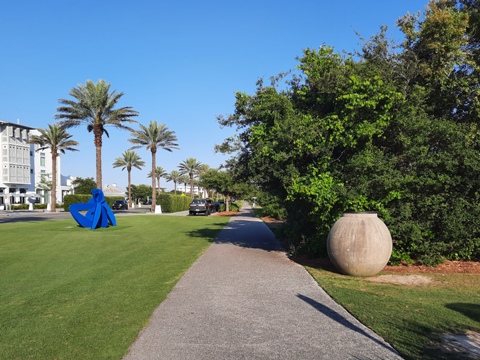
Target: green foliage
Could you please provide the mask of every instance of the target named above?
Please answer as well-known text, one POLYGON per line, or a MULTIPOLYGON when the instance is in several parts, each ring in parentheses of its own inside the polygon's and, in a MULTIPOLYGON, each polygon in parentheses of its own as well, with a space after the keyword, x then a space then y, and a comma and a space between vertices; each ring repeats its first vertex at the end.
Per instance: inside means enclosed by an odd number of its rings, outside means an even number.
POLYGON ((240 210, 241 204, 236 202, 233 202, 229 204, 229 210, 234 212, 238 212, 240 210))
POLYGON ((146 199, 151 196, 152 192, 152 187, 148 185, 143 184, 139 185, 133 185, 132 183, 131 188, 132 200, 139 199, 146 199))
POLYGON ((378 334, 394 347, 404 359, 468 359, 469 357, 455 350, 449 353, 441 336, 448 334, 464 334, 467 330, 480 331, 480 301, 478 295, 480 288, 480 274, 422 274, 436 283, 423 286, 410 286, 404 285, 372 282, 363 278, 344 276, 330 271, 309 267, 308 270, 324 290, 360 321, 378 334))
POLYGON ((77 177, 72 182, 73 187, 74 185, 74 190, 76 194, 85 194, 90 195, 92 190, 93 189, 97 188, 97 185, 93 178, 85 178, 77 177))
MULTIPOLYGON (((380 34, 367 41, 356 59, 342 57, 327 46, 314 50, 305 50, 297 68, 300 73, 287 80, 283 73, 273 79, 269 87, 259 81, 254 95, 237 92, 234 114, 218 118, 221 125, 237 127, 235 157, 229 163, 234 181, 255 184, 257 193, 266 193, 269 197, 258 195, 264 210, 272 216, 279 217, 283 208, 286 216, 285 234, 292 252, 307 252, 314 255, 325 254, 325 241, 332 224, 346 211, 376 211, 390 228, 394 241, 394 261, 414 261, 431 265, 447 259, 480 259, 480 206, 478 190, 480 186, 480 131, 478 127, 478 85, 479 81, 478 34, 470 25, 479 23, 476 5, 468 1, 461 1, 461 7, 450 1, 430 2, 423 19, 409 15, 399 20, 398 25, 405 35, 405 42, 398 46, 389 44, 383 27, 380 34)), ((229 149, 228 144, 222 144, 217 149, 229 149)))
MULTIPOLYGON (((87 203, 92 197, 91 195, 77 194, 70 194, 64 196, 64 211, 70 211, 69 207, 73 204, 80 203, 87 203)), ((116 199, 117 200, 124 200, 124 197, 112 196, 105 196, 105 200, 109 206, 110 207, 112 206, 116 199)))
POLYGON ((191 198, 189 197, 167 193, 162 193, 157 195, 157 204, 161 205, 162 209, 162 212, 168 213, 177 212, 188 210, 190 202, 191 202, 191 198))

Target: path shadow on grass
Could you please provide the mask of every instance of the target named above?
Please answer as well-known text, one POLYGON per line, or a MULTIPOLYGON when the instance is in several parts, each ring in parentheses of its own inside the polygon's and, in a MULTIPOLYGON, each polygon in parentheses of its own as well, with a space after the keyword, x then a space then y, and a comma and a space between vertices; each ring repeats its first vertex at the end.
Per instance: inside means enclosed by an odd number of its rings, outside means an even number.
POLYGON ((343 326, 360 334, 368 338, 373 341, 377 344, 387 349, 393 353, 399 355, 394 349, 383 342, 364 331, 364 330, 351 322, 343 316, 327 306, 320 303, 304 295, 298 294, 297 293, 297 297, 313 307, 320 312, 343 326))
POLYGON ((480 322, 480 306, 479 304, 467 303, 451 303, 446 305, 446 308, 456 311, 464 315, 477 322, 480 322))

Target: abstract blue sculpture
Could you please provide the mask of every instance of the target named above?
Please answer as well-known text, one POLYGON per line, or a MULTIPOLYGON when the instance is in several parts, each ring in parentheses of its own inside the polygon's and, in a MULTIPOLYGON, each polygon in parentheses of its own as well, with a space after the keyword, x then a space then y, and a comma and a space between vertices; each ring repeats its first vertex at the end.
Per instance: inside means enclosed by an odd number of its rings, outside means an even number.
POLYGON ((105 228, 109 226, 116 226, 116 220, 114 214, 106 202, 102 190, 98 189, 92 189, 92 198, 86 203, 74 204, 70 205, 70 212, 73 217, 81 227, 89 227, 93 230, 100 227, 105 228), (84 215, 79 212, 87 210, 87 213, 84 215))

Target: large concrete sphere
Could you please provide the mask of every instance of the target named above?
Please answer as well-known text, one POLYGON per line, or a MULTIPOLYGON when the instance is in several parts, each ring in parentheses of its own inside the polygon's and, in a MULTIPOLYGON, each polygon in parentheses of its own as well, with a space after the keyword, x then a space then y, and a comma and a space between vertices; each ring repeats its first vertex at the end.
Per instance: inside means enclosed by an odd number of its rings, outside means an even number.
POLYGON ((359 212, 357 213, 344 213, 342 217, 336 221, 330 231, 327 241, 327 246, 328 254, 330 259, 339 271, 345 274, 355 276, 373 276, 382 270, 385 266, 390 258, 392 250, 392 240, 391 235, 386 225, 378 218, 376 213, 370 212, 359 212))

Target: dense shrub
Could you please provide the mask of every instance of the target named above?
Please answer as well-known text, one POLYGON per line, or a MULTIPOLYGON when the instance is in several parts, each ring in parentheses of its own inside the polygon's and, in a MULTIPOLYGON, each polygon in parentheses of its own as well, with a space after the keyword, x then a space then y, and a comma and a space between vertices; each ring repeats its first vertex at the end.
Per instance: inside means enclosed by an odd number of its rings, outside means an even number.
POLYGON ((189 206, 191 202, 191 198, 183 195, 176 195, 168 193, 162 193, 157 196, 156 201, 158 205, 161 205, 162 211, 166 213, 178 212, 188 210, 189 206))
MULTIPOLYGON (((82 203, 87 203, 92 197, 91 195, 77 194, 73 194, 69 195, 65 195, 64 200, 64 211, 69 211, 69 208, 71 204, 82 203)), ((105 199, 110 208, 113 204, 115 200, 124 200, 124 197, 114 196, 106 196, 105 199)))

